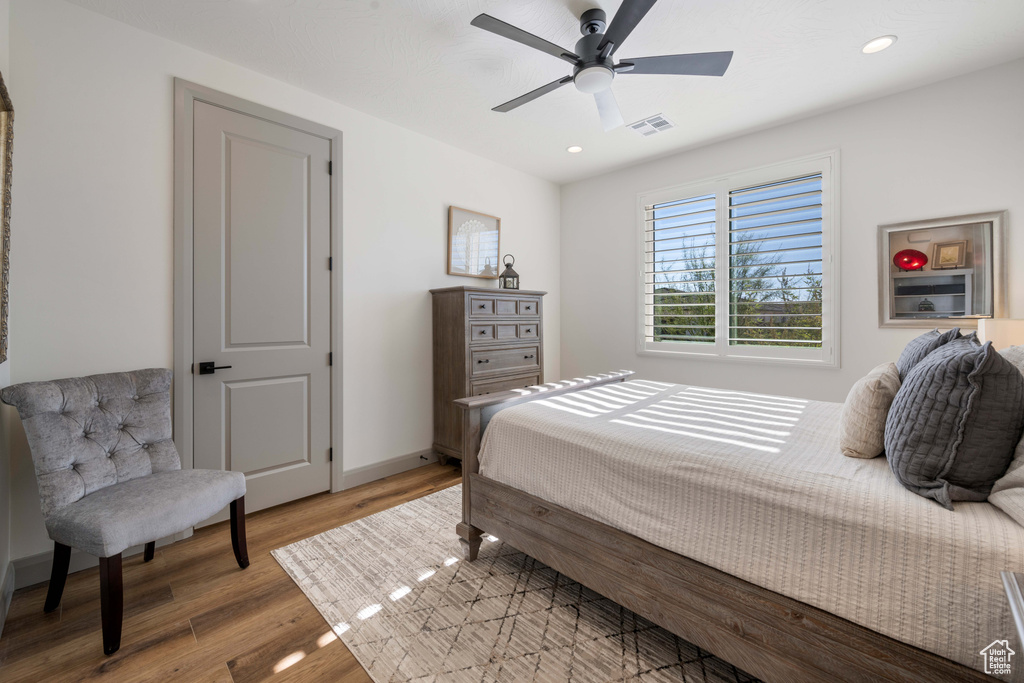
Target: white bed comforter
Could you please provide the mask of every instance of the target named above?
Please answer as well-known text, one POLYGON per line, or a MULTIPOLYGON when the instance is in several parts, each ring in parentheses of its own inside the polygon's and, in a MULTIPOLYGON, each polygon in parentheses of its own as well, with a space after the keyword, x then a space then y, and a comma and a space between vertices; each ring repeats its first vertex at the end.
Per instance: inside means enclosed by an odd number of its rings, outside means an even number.
MULTIPOLYGON (((882 458, 859 460, 842 456, 836 434, 842 405, 647 381, 633 381, 531 402, 498 412, 485 430, 480 457, 482 475, 524 491, 771 590, 809 604, 899 640, 978 669, 984 667, 980 651, 995 639, 1009 639, 1013 648, 1018 642, 998 571, 1024 571, 1024 528, 989 503, 956 503, 953 513, 901 487, 882 458)), ((1024 651, 1011 679, 1024 681, 1024 651)))

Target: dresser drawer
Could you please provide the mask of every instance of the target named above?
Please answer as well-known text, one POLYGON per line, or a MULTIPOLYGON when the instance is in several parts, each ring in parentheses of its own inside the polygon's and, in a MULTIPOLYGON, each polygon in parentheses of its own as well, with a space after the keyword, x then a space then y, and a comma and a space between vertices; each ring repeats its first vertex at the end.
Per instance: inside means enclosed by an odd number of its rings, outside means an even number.
POLYGON ((477 349, 471 350, 471 372, 472 376, 486 375, 515 370, 527 371, 539 368, 539 345, 508 348, 477 349))
POLYGON ((493 341, 495 338, 495 326, 492 324, 475 324, 471 326, 471 335, 470 342, 489 341, 493 341))
POLYGON ((471 297, 470 302, 469 313, 470 317, 487 316, 494 316, 495 312, 495 299, 488 297, 471 297))
POLYGON ((521 316, 537 316, 539 313, 539 300, 535 299, 519 299, 517 303, 517 313, 521 316))
POLYGON ((536 323, 519 323, 517 329, 518 337, 522 339, 537 339, 539 335, 539 325, 536 323))
POLYGON ((471 386, 472 394, 470 395, 476 396, 495 393, 533 386, 539 384, 540 380, 539 374, 513 378, 504 378, 480 381, 473 382, 471 386))

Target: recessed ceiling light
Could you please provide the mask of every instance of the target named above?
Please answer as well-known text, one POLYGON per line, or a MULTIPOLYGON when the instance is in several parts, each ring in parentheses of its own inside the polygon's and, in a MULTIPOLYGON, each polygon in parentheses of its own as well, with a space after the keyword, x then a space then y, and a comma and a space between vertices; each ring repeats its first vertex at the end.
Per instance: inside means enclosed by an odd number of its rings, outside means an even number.
POLYGON ((566 147, 566 151, 572 154, 579 153, 583 151, 583 147, 576 145, 566 147))
POLYGON ((884 50, 893 45, 897 40, 897 36, 893 35, 884 35, 876 38, 866 43, 862 48, 862 52, 866 54, 873 54, 884 50))

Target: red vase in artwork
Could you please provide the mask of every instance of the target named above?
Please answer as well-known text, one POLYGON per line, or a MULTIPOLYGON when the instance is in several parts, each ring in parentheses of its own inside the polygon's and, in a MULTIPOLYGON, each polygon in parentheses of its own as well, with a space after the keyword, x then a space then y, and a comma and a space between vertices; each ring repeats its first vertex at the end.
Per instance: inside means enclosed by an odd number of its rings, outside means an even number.
POLYGON ((900 250, 894 257, 893 260, 894 265, 903 270, 919 270, 928 263, 928 259, 926 255, 919 251, 911 249, 900 250))

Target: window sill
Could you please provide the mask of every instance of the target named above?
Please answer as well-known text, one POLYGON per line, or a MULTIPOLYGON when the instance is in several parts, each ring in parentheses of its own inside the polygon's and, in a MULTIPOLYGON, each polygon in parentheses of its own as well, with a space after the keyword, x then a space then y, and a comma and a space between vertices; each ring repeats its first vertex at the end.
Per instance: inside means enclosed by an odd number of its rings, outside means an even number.
POLYGON ((722 355, 711 352, 682 350, 678 351, 654 350, 641 348, 637 350, 637 356, 643 356, 682 360, 690 360, 732 362, 747 364, 808 367, 835 370, 841 369, 838 359, 824 360, 814 359, 770 357, 738 355, 722 355))

